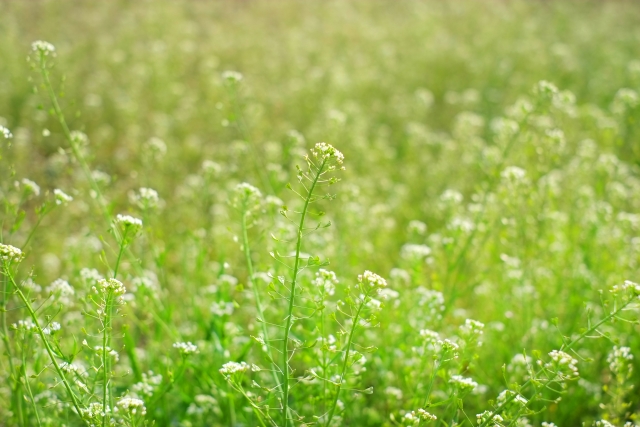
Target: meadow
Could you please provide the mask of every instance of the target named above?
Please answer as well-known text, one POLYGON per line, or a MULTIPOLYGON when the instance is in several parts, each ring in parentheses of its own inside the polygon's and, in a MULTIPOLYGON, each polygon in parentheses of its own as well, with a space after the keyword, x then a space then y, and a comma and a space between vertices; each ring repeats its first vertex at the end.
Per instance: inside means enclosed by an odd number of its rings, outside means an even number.
POLYGON ((299 1, 0 1, 0 426, 262 426, 404 426, 633 427, 640 424, 640 325, 640 4, 630 1, 299 1))

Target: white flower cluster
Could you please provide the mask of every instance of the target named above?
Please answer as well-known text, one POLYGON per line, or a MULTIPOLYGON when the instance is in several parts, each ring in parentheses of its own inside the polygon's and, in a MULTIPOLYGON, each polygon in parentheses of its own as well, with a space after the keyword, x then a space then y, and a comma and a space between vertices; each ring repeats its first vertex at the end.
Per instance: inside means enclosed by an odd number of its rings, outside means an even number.
POLYGON ((235 192, 234 197, 231 204, 235 207, 254 208, 258 206, 262 198, 262 194, 260 190, 256 187, 248 183, 244 182, 236 185, 234 192, 235 192))
POLYGON ((380 276, 368 270, 366 270, 363 274, 358 276, 358 281, 363 284, 368 284, 370 287, 379 289, 384 288, 387 286, 386 280, 380 276))
POLYGON ((237 71, 233 71, 229 70, 230 71, 225 71, 222 73, 222 77, 226 84, 236 84, 243 80, 243 75, 237 71))
POLYGON ((80 271, 80 276, 85 283, 88 284, 94 283, 99 281, 99 280, 103 279, 102 274, 101 276, 97 269, 83 268, 80 271))
POLYGON ((421 408, 416 411, 407 412, 404 416, 404 422, 408 422, 431 421, 437 420, 437 417, 434 415, 421 408))
POLYGON ((136 218, 129 215, 118 214, 115 221, 117 224, 121 224, 125 228, 131 228, 135 232, 141 229, 143 225, 142 220, 136 218))
POLYGON ((163 376, 159 374, 157 376, 153 371, 149 371, 146 373, 142 373, 142 377, 141 381, 132 385, 131 391, 137 395, 143 395, 141 396, 151 397, 162 382, 163 376))
POLYGON ((424 235, 427 231, 427 226, 424 222, 417 220, 411 220, 408 225, 406 230, 410 233, 420 235, 424 235))
POLYGON ((59 367, 65 372, 69 374, 74 374, 79 375, 84 377, 88 376, 88 373, 86 369, 81 365, 74 363, 69 363, 65 361, 63 361, 59 363, 59 367))
POLYGON ((124 397, 117 402, 117 408, 131 415, 146 415, 146 409, 142 400, 137 398, 129 397, 124 397))
POLYGON ((622 347, 614 346, 612 350, 607 357, 607 361, 609 364, 610 370, 615 373, 620 372, 624 372, 630 374, 633 368, 633 366, 631 362, 634 358, 629 347, 622 347))
POLYGON ((25 257, 22 251, 14 246, 2 244, 0 242, 0 258, 3 262, 8 264, 11 263, 19 263, 25 257))
POLYGON ((51 43, 44 41, 39 40, 34 42, 33 42, 31 46, 33 51, 41 53, 45 55, 54 54, 55 54, 55 47, 51 43))
POLYGON ((620 285, 614 285, 610 291, 611 293, 615 294, 626 293, 630 291, 636 294, 640 294, 640 284, 627 280, 622 284, 620 285))
POLYGON ((446 189, 440 196, 440 201, 447 204, 456 205, 462 203, 463 199, 464 199, 463 195, 459 192, 455 190, 451 189, 446 189))
POLYGON ((490 411, 485 411, 482 413, 476 415, 477 421, 479 425, 490 422, 494 424, 486 424, 492 427, 501 427, 504 420, 499 414, 495 414, 490 411))
POLYGON ((38 184, 33 181, 26 178, 25 178, 21 180, 22 185, 26 194, 29 195, 39 196, 40 192, 40 188, 38 184))
POLYGON ((514 166, 507 166, 501 173, 501 177, 506 180, 513 183, 523 181, 526 177, 526 171, 520 167, 514 166))
POLYGON ((210 309, 211 313, 216 316, 220 316, 231 315, 234 310, 234 304, 231 302, 219 301, 221 302, 212 302, 210 309))
POLYGON ((438 333, 434 331, 427 329, 423 329, 419 331, 419 334, 424 340, 427 344, 434 344, 440 341, 440 337, 438 333))
POLYGON ((316 274, 316 278, 311 282, 315 287, 320 288, 328 295, 334 295, 335 291, 335 287, 339 282, 335 273, 331 271, 323 269, 320 269, 316 274))
POLYGON ((406 244, 402 246, 400 255, 402 259, 411 262, 421 262, 430 255, 432 251, 429 247, 425 245, 415 244, 406 244))
POLYGON ((83 132, 81 131, 75 130, 70 132, 70 137, 74 144, 77 144, 81 146, 87 145, 89 143, 89 139, 87 135, 83 132))
POLYGON ((204 174, 210 176, 216 176, 220 174, 223 170, 222 166, 218 163, 214 161, 210 160, 204 160, 201 167, 204 174))
POLYGON ((55 297, 60 303, 67 306, 72 303, 71 299, 75 294, 74 288, 70 285, 68 281, 61 279, 57 279, 45 288, 45 292, 49 293, 55 297))
POLYGON ((238 373, 242 373, 250 370, 254 372, 260 371, 260 369, 257 365, 253 364, 250 365, 243 361, 239 363, 231 361, 226 363, 225 363, 219 371, 221 373, 226 376, 230 376, 238 373))
POLYGON ((466 338, 469 337, 478 337, 483 334, 483 330, 485 326, 484 324, 478 321, 471 319, 466 319, 464 325, 460 326, 460 332, 462 336, 466 338))
POLYGON ((180 354, 185 355, 189 355, 193 354, 198 353, 198 347, 190 342, 177 342, 173 344, 173 347, 179 350, 180 354))
POLYGON ((139 207, 144 208, 156 208, 159 203, 159 196, 157 191, 153 189, 145 187, 141 187, 135 195, 134 198, 139 207))
POLYGON ((508 406, 517 406, 521 408, 525 407, 528 403, 528 400, 518 393, 510 390, 504 390, 498 395, 497 402, 503 409, 508 406))
POLYGON ((106 406, 106 412, 103 407, 102 403, 96 402, 91 402, 87 408, 81 409, 81 414, 84 419, 91 420, 95 420, 103 418, 107 414, 111 412, 110 407, 106 406))
POLYGON ((448 339, 438 340, 435 345, 439 348, 438 352, 444 357, 451 356, 451 358, 456 359, 458 358, 458 354, 459 348, 458 344, 448 339))
MULTIPOLYGON (((111 357, 115 362, 119 362, 119 353, 115 350, 107 346, 106 349, 107 355, 111 357)), ((102 346, 96 346, 92 349, 99 355, 102 356, 104 347, 102 346)))
POLYGON ((0 125, 0 134, 2 134, 3 135, 5 139, 9 139, 13 138, 13 135, 9 129, 4 126, 0 125))
MULTIPOLYGON (((319 142, 310 150, 313 156, 316 158, 327 162, 333 160, 337 165, 342 166, 344 159, 344 155, 338 150, 331 145, 324 142, 319 142)), ((335 166, 330 166, 329 170, 335 169, 335 166)), ((344 166, 340 168, 344 171, 344 166)))
POLYGON ((463 377, 460 375, 454 375, 450 378, 449 383, 451 384, 456 388, 463 392, 475 390, 478 386, 478 383, 471 378, 463 377))
POLYGON ((68 203, 72 201, 73 197, 70 196, 64 192, 60 189, 54 189, 54 196, 56 205, 63 205, 68 203))
POLYGON ((60 331, 61 327, 60 323, 56 322, 51 322, 51 324, 43 329, 43 333, 47 335, 60 331))
POLYGON ((20 320, 16 323, 12 323, 12 328, 18 331, 33 332, 39 331, 38 330, 38 329, 34 322, 30 319, 25 319, 27 320, 20 320))
POLYGON ((107 279, 99 279, 97 283, 97 287, 94 286, 93 289, 94 293, 101 293, 105 295, 112 295, 116 297, 118 302, 122 302, 123 300, 122 296, 126 293, 126 289, 124 285, 118 280, 114 278, 107 279))
MULTIPOLYGON (((549 354, 552 360, 552 362, 544 364, 544 368, 556 373, 560 380, 566 380, 576 378, 580 375, 577 367, 578 361, 567 353, 557 350, 552 350, 549 354)), ((537 362, 541 365, 541 360, 537 362)))

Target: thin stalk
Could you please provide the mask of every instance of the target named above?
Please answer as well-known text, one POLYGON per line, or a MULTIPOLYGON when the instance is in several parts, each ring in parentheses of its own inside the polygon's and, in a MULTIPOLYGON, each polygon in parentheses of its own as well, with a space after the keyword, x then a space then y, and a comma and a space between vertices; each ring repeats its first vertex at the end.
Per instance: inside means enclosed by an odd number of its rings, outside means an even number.
MULTIPOLYGON (((67 379, 57 361, 53 350, 48 342, 40 325, 37 315, 28 299, 17 285, 8 268, 4 265, 4 270, 5 274, 9 279, 15 288, 18 295, 27 309, 37 329, 37 332, 58 375, 59 376, 77 414, 82 418, 81 414, 82 414, 79 401, 72 389, 67 379)), ((89 424, 83 419, 87 425, 89 424)))
POLYGON ((102 354, 103 376, 103 386, 102 390, 103 398, 103 427, 107 426, 108 419, 110 418, 109 413, 107 410, 107 404, 109 400, 109 386, 110 362, 107 349, 109 347, 111 324, 112 293, 110 291, 105 300, 105 321, 103 329, 103 343, 102 354))
POLYGON ((441 355, 438 360, 432 373, 426 395, 424 405, 423 403, 423 408, 428 406, 427 405, 435 382, 435 377, 438 371, 442 365, 444 355, 441 355))
POLYGON ((337 404, 346 372, 348 365, 348 361, 354 333, 357 327, 360 314, 365 304, 369 294, 367 293, 361 302, 359 306, 355 315, 349 335, 346 347, 346 351, 341 373, 337 390, 327 419, 326 426, 328 427, 330 424, 334 415, 337 404))
POLYGON ((30 386, 29 381, 27 374, 26 367, 26 357, 23 346, 22 357, 22 367, 25 386, 30 398, 30 400, 34 410, 38 426, 41 426, 41 422, 38 409, 30 386))
POLYGON ((297 232, 297 238, 295 259, 291 283, 291 289, 283 345, 283 365, 282 369, 283 373, 283 407, 284 427, 289 426, 289 420, 287 415, 288 411, 289 385, 289 355, 288 340, 292 321, 296 287, 299 270, 300 255, 303 233, 304 223, 313 192, 316 186, 327 161, 325 158, 318 169, 307 195, 301 215, 301 217, 297 232))
POLYGON ((273 368, 272 373, 274 378, 274 382, 282 395, 282 390, 280 386, 277 371, 279 370, 277 365, 272 356, 271 350, 268 344, 269 342, 269 338, 267 326, 265 320, 264 311, 261 300, 260 294, 255 282, 253 265, 249 245, 247 221, 247 212, 245 205, 242 212, 242 228, 243 248, 248 270, 249 279, 253 292, 257 310, 259 315, 262 332, 266 348, 267 356, 273 368))
POLYGON ((19 375, 16 373, 13 361, 13 356, 9 339, 9 333, 7 325, 7 302, 10 289, 9 288, 9 281, 5 278, 3 278, 3 298, 0 304, 0 317, 2 321, 3 334, 2 339, 8 358, 9 363, 10 377, 13 381, 13 383, 10 387, 12 391, 12 403, 19 408, 17 408, 19 414, 20 399, 18 398, 19 380, 19 375))

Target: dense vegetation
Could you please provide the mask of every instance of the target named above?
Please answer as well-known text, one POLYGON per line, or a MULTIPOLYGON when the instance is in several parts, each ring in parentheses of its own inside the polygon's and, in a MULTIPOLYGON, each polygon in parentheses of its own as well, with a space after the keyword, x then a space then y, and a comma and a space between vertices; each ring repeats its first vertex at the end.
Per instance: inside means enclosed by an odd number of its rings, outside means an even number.
POLYGON ((0 338, 0 425, 15 426, 419 426, 611 426, 634 426, 640 410, 638 384, 640 263, 640 5, 633 2, 443 1, 103 1, 0 1, 0 338))

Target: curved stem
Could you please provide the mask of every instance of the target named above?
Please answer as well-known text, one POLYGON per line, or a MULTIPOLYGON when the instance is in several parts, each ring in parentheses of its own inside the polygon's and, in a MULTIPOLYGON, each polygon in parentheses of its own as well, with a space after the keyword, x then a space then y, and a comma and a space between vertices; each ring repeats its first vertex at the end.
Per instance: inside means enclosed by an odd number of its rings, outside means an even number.
POLYGON ((292 323, 293 313, 293 309, 295 298, 296 287, 300 261, 300 255, 303 233, 304 224, 309 205, 315 188, 326 164, 327 160, 325 158, 317 171, 307 195, 301 215, 301 217, 297 232, 297 238, 295 259, 291 283, 291 287, 288 310, 286 321, 285 332, 283 344, 283 364, 282 368, 283 374, 283 409, 284 427, 289 426, 288 411, 289 383, 289 352, 288 343, 290 330, 292 323))

